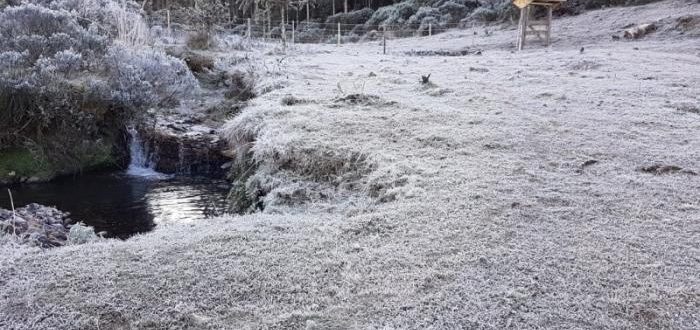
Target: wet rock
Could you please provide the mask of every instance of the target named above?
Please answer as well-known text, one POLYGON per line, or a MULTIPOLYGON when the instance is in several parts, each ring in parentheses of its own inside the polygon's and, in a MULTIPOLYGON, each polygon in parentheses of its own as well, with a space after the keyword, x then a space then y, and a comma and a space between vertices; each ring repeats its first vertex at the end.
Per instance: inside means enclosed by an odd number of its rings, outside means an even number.
POLYGON ((221 178, 225 177, 227 170, 221 166, 232 160, 223 153, 226 148, 226 144, 212 127, 202 124, 202 120, 184 115, 178 116, 176 115, 157 119, 153 127, 138 129, 146 145, 145 150, 149 150, 149 159, 154 160, 155 170, 167 174, 202 176, 221 178))
POLYGON ((68 217, 68 213, 62 212, 53 207, 49 207, 37 204, 30 204, 13 212, 10 210, 0 209, 0 230, 5 234, 10 235, 16 238, 20 244, 26 244, 46 248, 62 246, 68 242, 68 233, 73 226, 68 217))
POLYGON ((649 23, 647 24, 642 24, 634 26, 625 30, 623 36, 627 39, 638 39, 643 37, 651 32, 656 31, 657 27, 654 23, 649 23))

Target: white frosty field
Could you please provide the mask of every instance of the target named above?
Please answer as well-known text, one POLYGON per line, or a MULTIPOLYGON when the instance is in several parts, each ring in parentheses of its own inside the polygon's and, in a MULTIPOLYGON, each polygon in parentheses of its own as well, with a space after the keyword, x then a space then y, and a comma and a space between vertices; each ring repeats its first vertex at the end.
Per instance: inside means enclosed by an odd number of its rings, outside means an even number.
POLYGON ((124 241, 106 241, 43 251, 9 245, 0 246, 0 329, 215 329, 290 328, 331 329, 400 328, 699 329, 700 321, 700 34, 674 29, 677 17, 700 14, 698 2, 675 0, 638 7, 601 10, 555 21, 554 44, 549 50, 533 43, 524 52, 512 52, 515 30, 495 28, 486 37, 482 28, 452 32, 432 37, 389 41, 389 55, 381 55, 380 44, 298 46, 286 55, 271 55, 264 83, 281 82, 285 87, 262 95, 226 126, 224 133, 239 151, 249 147, 260 167, 249 184, 266 192, 264 213, 159 227, 155 232, 124 241), (610 36, 627 24, 661 20, 658 31, 638 41, 613 41, 610 36), (407 51, 458 49, 483 49, 483 55, 451 56, 407 56, 407 51), (303 101, 297 105, 280 105, 287 94, 303 101), (420 76, 429 74, 432 85, 420 85, 420 76))

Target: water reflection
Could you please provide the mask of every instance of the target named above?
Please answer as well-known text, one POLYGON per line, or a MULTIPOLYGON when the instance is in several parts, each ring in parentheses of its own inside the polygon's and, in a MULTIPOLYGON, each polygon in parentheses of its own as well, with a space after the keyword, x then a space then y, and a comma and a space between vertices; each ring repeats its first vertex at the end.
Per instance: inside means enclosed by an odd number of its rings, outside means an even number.
MULTIPOLYGON (((81 176, 62 178, 49 183, 39 184, 28 184, 11 187, 17 208, 32 202, 53 206, 70 213, 72 219, 79 220, 95 227, 97 231, 106 231, 108 236, 125 238, 137 233, 146 232, 153 229, 156 224, 175 222, 192 222, 220 214, 225 208, 225 198, 228 190, 226 182, 208 179, 172 178, 157 180, 150 178, 106 173, 108 174, 89 174, 81 176)), ((0 199, 0 207, 10 208, 9 198, 5 196, 0 199)))

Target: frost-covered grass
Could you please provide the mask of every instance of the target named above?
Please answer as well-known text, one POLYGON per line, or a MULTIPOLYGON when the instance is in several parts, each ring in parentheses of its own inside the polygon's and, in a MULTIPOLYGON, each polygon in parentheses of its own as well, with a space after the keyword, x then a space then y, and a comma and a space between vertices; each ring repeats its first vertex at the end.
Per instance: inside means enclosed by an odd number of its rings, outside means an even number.
POLYGON ((259 164, 250 184, 265 191, 266 212, 165 227, 124 242, 106 241, 45 251, 3 246, 0 255, 0 325, 19 328, 95 328, 99 326, 184 329, 307 328, 524 328, 697 329, 699 322, 700 176, 680 171, 651 173, 642 169, 660 162, 700 173, 700 116, 680 109, 697 108, 700 82, 697 39, 663 29, 645 40, 615 43, 608 36, 622 25, 661 17, 671 23, 679 16, 700 13, 700 6, 682 1, 668 1, 643 8, 605 10, 556 21, 552 49, 533 45, 521 53, 512 53, 507 45, 515 39, 514 30, 495 30, 487 38, 467 30, 427 38, 393 41, 388 56, 381 56, 376 44, 345 46, 303 46, 285 55, 284 74, 264 75, 260 84, 282 79, 281 88, 262 94, 228 125, 225 134, 240 155, 248 153, 259 164), (403 56, 407 50, 466 47, 484 48, 483 56, 403 56), (290 105, 279 104, 288 94, 308 102, 290 105), (430 73, 432 86, 419 85, 420 76, 430 73), (357 93, 376 97, 349 97, 357 93))

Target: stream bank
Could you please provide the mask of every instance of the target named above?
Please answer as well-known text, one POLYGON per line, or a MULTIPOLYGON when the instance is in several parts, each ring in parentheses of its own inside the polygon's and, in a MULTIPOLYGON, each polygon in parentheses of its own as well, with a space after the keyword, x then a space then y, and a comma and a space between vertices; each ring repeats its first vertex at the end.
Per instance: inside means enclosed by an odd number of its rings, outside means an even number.
MULTIPOLYGON (((127 238, 133 235, 150 231, 158 224, 192 222, 223 214, 227 208, 226 197, 231 186, 224 178, 227 171, 223 165, 229 160, 222 153, 225 145, 212 128, 196 124, 196 120, 183 118, 163 117, 148 126, 129 127, 124 129, 123 143, 112 147, 127 150, 126 163, 116 171, 112 168, 72 175, 59 176, 47 182, 39 180, 22 180, 8 185, 14 198, 14 207, 19 208, 36 203, 55 207, 76 222, 83 222, 105 237, 127 238)), ((11 210, 12 206, 8 194, 0 194, 0 209, 11 210)), ((36 160, 28 157, 27 164, 36 164, 36 160)))

